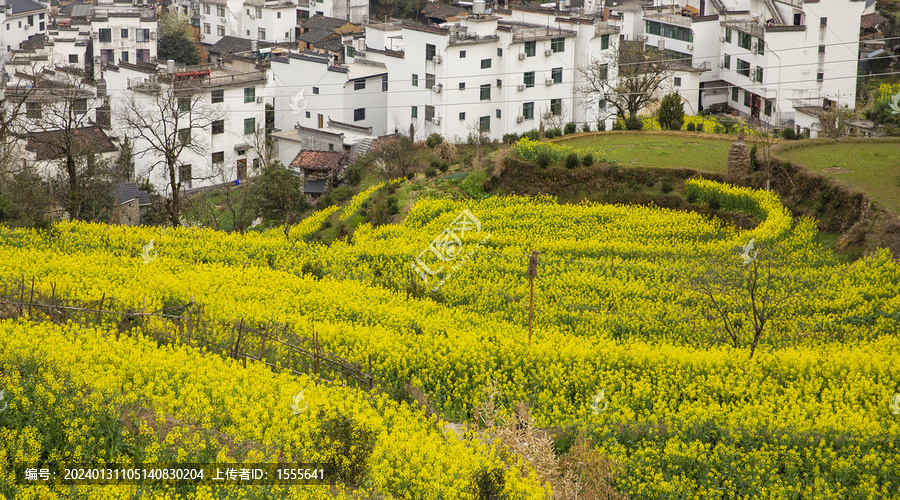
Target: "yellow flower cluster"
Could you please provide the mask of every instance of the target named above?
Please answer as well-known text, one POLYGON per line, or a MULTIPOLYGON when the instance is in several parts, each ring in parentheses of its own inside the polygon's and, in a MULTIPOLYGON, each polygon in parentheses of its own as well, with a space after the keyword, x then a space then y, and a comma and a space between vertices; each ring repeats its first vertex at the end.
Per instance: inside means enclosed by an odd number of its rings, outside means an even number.
MULTIPOLYGON (((617 484, 635 497, 720 497, 733 489, 750 498, 847 489, 846 496, 877 497, 892 482, 900 420, 888 410, 891 396, 900 391, 900 330, 900 265, 882 252, 846 266, 815 244, 815 226, 805 221, 795 224, 773 194, 693 179, 686 186, 699 200, 750 213, 761 222, 751 231, 738 231, 700 215, 649 207, 591 204, 559 205, 551 197, 491 197, 479 201, 419 200, 402 225, 360 226, 352 239, 325 246, 285 240, 275 232, 234 235, 199 230, 113 229, 100 225, 66 223, 52 237, 28 231, 0 229, 0 277, 8 283, 33 275, 41 292, 85 300, 115 297, 125 307, 159 308, 168 303, 199 302, 209 320, 265 325, 270 320, 285 324, 307 337, 315 327, 324 349, 364 365, 370 355, 378 378, 397 387, 406 381, 424 390, 444 416, 466 421, 491 380, 497 380, 504 404, 528 400, 540 425, 589 425, 602 448, 622 464, 625 471, 617 484), (793 258, 789 271, 819 286, 800 296, 790 315, 777 321, 752 362, 745 351, 708 344, 719 326, 697 313, 697 302, 686 291, 686 280, 704 270, 711 256, 728 255, 751 239, 785 245, 793 258), (471 254, 434 293, 410 267, 446 229, 459 238, 460 253, 471 254), (528 346, 529 281, 525 272, 531 250, 541 251, 534 291, 534 337, 528 346), (159 258, 145 265, 140 257, 141 245, 155 238, 159 258), (463 232, 453 225, 464 208, 479 221, 463 232), (595 416, 589 403, 603 389, 609 409, 595 416), (849 459, 869 464, 866 477, 844 465, 849 459), (322 269, 320 280, 301 271, 311 263, 322 269), (747 469, 766 472, 747 477, 747 469)), ((390 433, 379 440, 379 456, 397 466, 377 487, 396 496, 416 497, 415 488, 439 477, 438 466, 401 468, 404 460, 435 464, 430 446, 423 436, 404 446, 390 433)), ((273 415, 252 398, 268 401, 263 382, 249 382, 252 396, 215 407, 219 392, 167 392, 168 410, 201 422, 209 407, 230 414, 235 431, 247 432, 246 419, 273 415)), ((234 345, 234 329, 211 326, 214 341, 234 345)), ((383 421, 423 420, 413 411, 383 421)), ((179 358, 184 366, 197 364, 174 351, 159 356, 179 358)), ((164 387, 170 377, 147 377, 155 386, 164 387)), ((236 378, 245 372, 231 365, 223 369, 236 378)), ((197 380, 214 385, 221 382, 204 373, 197 380)), ((464 462, 477 463, 484 455, 472 452, 464 462)), ((278 393, 289 397, 302 383, 278 393)), ((462 471, 452 481, 461 489, 462 471)))
POLYGON ((879 87, 879 100, 888 101, 893 100, 896 95, 900 93, 900 83, 895 83, 893 84, 885 82, 882 82, 879 87))
POLYGON ((516 142, 513 147, 516 154, 527 161, 538 162, 542 154, 547 156, 551 162, 561 161, 565 160, 568 155, 575 153, 580 159, 589 154, 593 155, 595 161, 602 162, 606 151, 597 149, 577 148, 552 142, 536 141, 524 136, 516 142))

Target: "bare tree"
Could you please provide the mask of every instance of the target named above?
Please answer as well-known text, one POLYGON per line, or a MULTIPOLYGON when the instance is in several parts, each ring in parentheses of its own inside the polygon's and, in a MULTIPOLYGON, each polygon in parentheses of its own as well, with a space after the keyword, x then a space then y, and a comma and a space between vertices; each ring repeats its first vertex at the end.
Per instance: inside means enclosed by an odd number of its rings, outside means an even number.
POLYGON ((100 155, 116 149, 101 130, 92 123, 90 110, 97 99, 91 78, 78 68, 58 66, 53 70, 36 74, 31 79, 36 92, 26 98, 28 110, 25 120, 28 131, 26 135, 29 149, 35 151, 38 161, 59 162, 61 169, 57 180, 62 194, 62 203, 71 219, 95 218, 107 207, 111 189, 109 163, 100 155))
POLYGON ((848 135, 850 123, 855 117, 854 112, 845 104, 834 103, 820 115, 818 123, 819 127, 819 132, 822 136, 835 139, 848 135))
POLYGON ((585 81, 579 91, 588 97, 587 101, 593 104, 606 100, 616 108, 618 115, 629 118, 634 116, 641 110, 657 100, 658 91, 670 75, 668 65, 661 61, 662 54, 656 50, 646 47, 642 41, 621 41, 612 51, 610 55, 603 59, 592 58, 587 66, 579 69, 585 81), (617 74, 611 75, 611 68, 617 68, 617 74))
MULTIPOLYGON (((213 123, 224 116, 224 110, 209 104, 209 97, 200 85, 190 82, 169 81, 151 84, 135 89, 128 101, 118 114, 121 121, 128 130, 134 142, 135 154, 141 157, 149 156, 155 160, 143 174, 147 175, 159 168, 163 169, 171 196, 165 203, 171 226, 179 226, 182 208, 181 199, 183 184, 181 168, 187 164, 182 159, 183 155, 192 153, 204 157, 208 154, 210 140, 203 130, 210 130, 213 123)), ((196 179, 209 178, 201 175, 192 178, 196 179)))
POLYGON ((707 265, 706 271, 692 281, 691 288, 699 294, 705 307, 704 313, 709 320, 720 322, 724 331, 723 335, 713 333, 713 339, 740 348, 749 345, 751 359, 768 326, 787 312, 797 295, 797 291, 805 288, 797 284, 794 277, 781 274, 781 270, 789 267, 790 259, 776 248, 766 245, 756 248, 752 239, 739 254, 729 254, 707 265))

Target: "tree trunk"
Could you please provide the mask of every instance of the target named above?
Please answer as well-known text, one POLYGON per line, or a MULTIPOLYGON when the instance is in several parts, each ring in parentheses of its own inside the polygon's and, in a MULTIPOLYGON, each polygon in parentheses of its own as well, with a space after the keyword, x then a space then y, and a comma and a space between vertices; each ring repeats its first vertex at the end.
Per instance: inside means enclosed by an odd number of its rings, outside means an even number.
POLYGON ((170 179, 170 184, 172 187, 172 201, 168 205, 170 220, 172 227, 179 227, 180 223, 179 214, 180 216, 180 186, 176 181, 176 166, 173 161, 170 160, 167 166, 170 179))
POLYGON ((79 195, 77 173, 77 167, 75 159, 71 154, 66 154, 66 169, 68 176, 69 193, 68 194, 68 209, 70 217, 70 220, 76 220, 80 218, 80 203, 78 199, 79 195))

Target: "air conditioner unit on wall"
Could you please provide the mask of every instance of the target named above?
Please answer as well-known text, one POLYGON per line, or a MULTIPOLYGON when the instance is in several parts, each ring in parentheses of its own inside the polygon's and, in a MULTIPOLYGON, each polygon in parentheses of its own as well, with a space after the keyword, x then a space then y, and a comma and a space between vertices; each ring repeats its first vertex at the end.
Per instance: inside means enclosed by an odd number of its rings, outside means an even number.
POLYGON ((725 42, 725 38, 724 36, 720 36, 719 39, 720 42, 725 42))
POLYGON ((264 97, 261 96, 257 97, 256 101, 257 103, 261 103, 263 102, 263 98, 264 97))
POLYGON ((442 89, 442 84, 438 84, 434 86, 433 85, 432 90, 436 93, 441 93, 442 89))
POLYGON ((432 119, 432 123, 435 125, 440 125, 440 117, 435 117, 432 119))
POLYGON ((553 85, 554 82, 553 79, 547 79, 546 81, 546 85, 549 86, 553 85))
POLYGON ((436 55, 434 56, 433 57, 433 62, 436 64, 440 64, 442 63, 442 59, 441 56, 437 55, 436 55))
POLYGON ((718 65, 719 68, 724 68, 724 64, 721 62, 719 62, 718 65))
POLYGON ((545 52, 545 56, 549 56, 553 53, 551 49, 546 49, 545 52))
POLYGON ((519 60, 524 60, 526 58, 526 54, 524 53, 520 53, 519 56, 519 60))
POLYGON ((520 84, 519 86, 518 84, 518 90, 520 91, 524 91, 526 87, 524 84, 520 84))
POLYGON ((220 23, 225 24, 227 23, 225 22, 227 22, 225 18, 219 18, 220 23))
POLYGON ((520 116, 517 117, 517 123, 521 123, 524 122, 525 118, 525 117, 520 115, 520 116))

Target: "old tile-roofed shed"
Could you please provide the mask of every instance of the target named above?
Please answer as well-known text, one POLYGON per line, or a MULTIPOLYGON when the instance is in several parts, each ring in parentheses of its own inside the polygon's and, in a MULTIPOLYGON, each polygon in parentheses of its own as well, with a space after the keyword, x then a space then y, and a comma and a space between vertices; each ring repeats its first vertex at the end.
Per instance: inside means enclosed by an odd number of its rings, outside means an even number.
MULTIPOLYGON (((65 152, 60 145, 64 143, 66 130, 53 130, 41 132, 31 132, 26 135, 27 139, 26 150, 35 153, 35 157, 38 161, 58 159, 64 156, 65 152)), ((117 151, 117 148, 99 126, 93 126, 74 129, 74 139, 82 152, 104 153, 117 151)))
POLYGON ((326 151, 304 150, 299 153, 291 163, 291 167, 297 169, 320 171, 337 171, 346 163, 347 157, 346 153, 335 151, 326 151))

